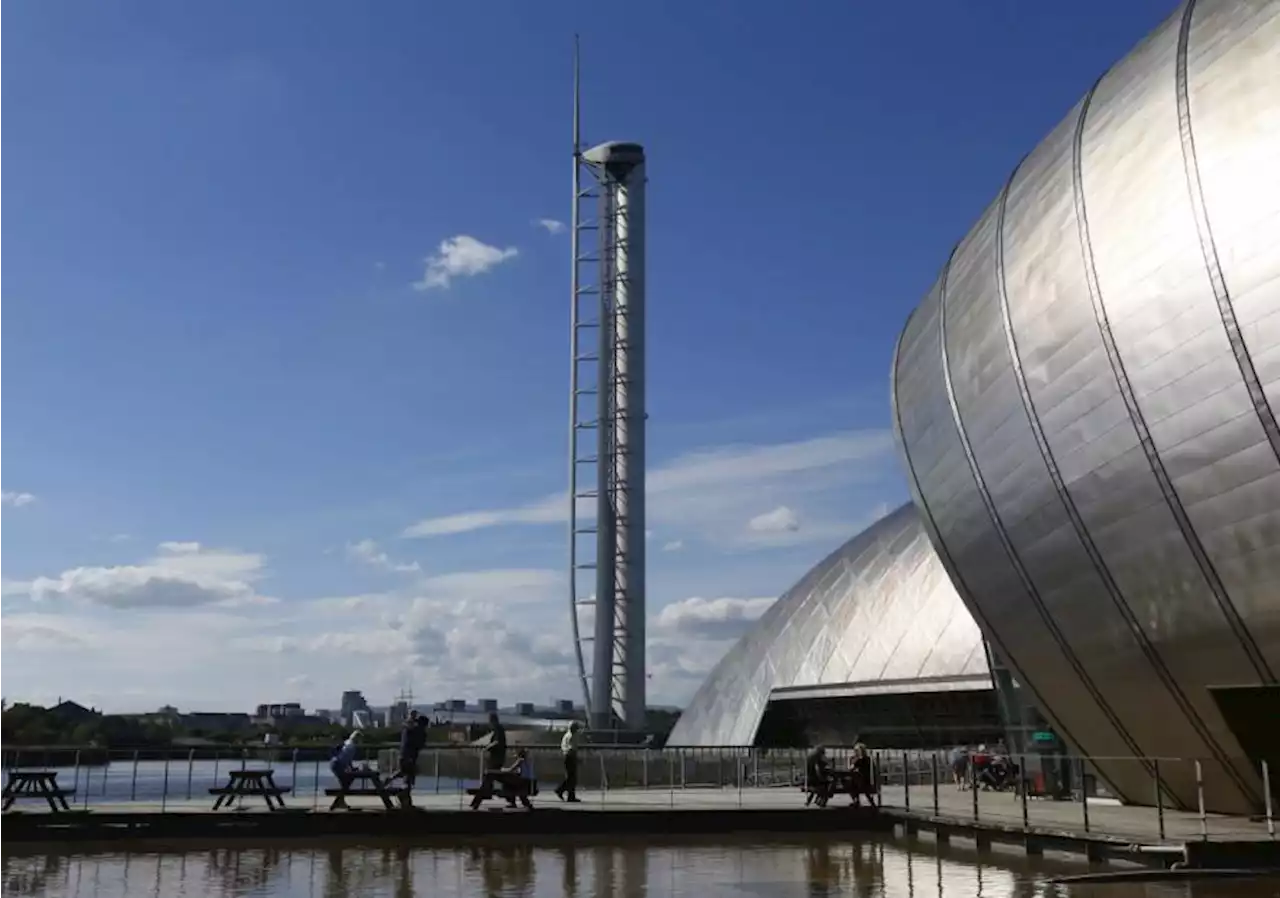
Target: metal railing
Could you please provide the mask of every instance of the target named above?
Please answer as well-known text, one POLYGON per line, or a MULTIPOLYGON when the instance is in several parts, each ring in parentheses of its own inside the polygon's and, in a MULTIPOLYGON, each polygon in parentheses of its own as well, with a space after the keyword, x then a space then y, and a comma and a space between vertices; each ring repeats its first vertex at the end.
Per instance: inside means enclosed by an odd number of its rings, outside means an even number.
MULTIPOLYGON (((1159 841, 1225 837, 1275 839, 1271 770, 1265 762, 1238 762, 1236 770, 1255 770, 1259 807, 1250 816, 1218 814, 1206 809, 1206 776, 1221 777, 1222 764, 1207 759, 1034 757, 1032 767, 1025 758, 1013 757, 1018 771, 1002 782, 985 782, 971 766, 957 777, 945 752, 875 750, 871 752, 880 806, 956 822, 1066 831, 1159 841), (1125 805, 1108 794, 1093 770, 1099 766, 1115 771, 1130 763, 1150 780, 1151 797, 1143 806, 1125 805)), ((4 770, 56 770, 59 788, 75 790, 70 800, 76 809, 123 810, 194 810, 210 804, 208 790, 225 786, 231 769, 273 768, 278 785, 290 787, 290 805, 321 808, 325 789, 335 786, 326 746, 231 747, 110 749, 87 747, 2 747, 4 770)), ((659 749, 585 746, 579 766, 579 789, 587 801, 727 807, 790 807, 802 805, 799 789, 805 785, 807 751, 740 747, 659 749)), ((477 786, 484 769, 484 751, 470 746, 428 746, 419 754, 415 801, 424 808, 464 806, 467 788, 477 786)), ((561 755, 556 747, 526 747, 543 792, 548 793, 561 776, 561 755)), ((396 767, 399 755, 393 745, 364 745, 358 761, 388 772, 396 767)), ((851 747, 827 748, 831 766, 846 769, 853 754, 851 747)), ((30 801, 13 809, 41 810, 30 801)))

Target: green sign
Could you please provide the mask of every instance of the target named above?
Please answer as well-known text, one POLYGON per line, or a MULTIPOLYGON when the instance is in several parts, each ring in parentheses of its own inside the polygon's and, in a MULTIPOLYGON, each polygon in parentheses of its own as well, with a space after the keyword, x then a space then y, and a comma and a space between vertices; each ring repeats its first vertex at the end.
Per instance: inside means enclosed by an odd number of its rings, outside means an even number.
POLYGON ((1040 743, 1051 743, 1056 741, 1056 737, 1054 733, 1047 731, 1036 731, 1031 734, 1032 741, 1040 743))

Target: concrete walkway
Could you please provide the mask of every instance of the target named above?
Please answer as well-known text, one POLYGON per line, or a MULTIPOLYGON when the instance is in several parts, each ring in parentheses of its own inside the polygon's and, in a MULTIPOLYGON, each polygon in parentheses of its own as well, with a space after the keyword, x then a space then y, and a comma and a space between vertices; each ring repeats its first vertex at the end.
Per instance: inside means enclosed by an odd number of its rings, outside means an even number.
MULTIPOLYGON (((1160 817, 1155 808, 1121 806, 1114 801, 1096 800, 1087 803, 1087 827, 1082 803, 1029 799, 1026 806, 1026 823, 1030 828, 1068 833, 1118 837, 1144 843, 1182 842, 1201 838, 1205 830, 1210 839, 1269 839, 1266 823, 1210 814, 1203 823, 1197 814, 1165 809, 1162 839, 1160 817)), ((734 809, 777 810, 803 808, 803 797, 797 788, 619 790, 582 793, 579 805, 561 804, 551 792, 543 792, 533 800, 538 807, 554 806, 568 812, 670 810, 725 810, 734 809)), ((1020 828, 1024 823, 1022 798, 1014 794, 979 792, 976 822, 972 793, 941 785, 938 790, 936 816, 966 822, 1020 828)), ((88 802, 86 809, 100 813, 153 814, 161 812, 212 813, 212 799, 118 802, 88 802)), ((882 794, 883 807, 928 817, 935 816, 933 788, 929 786, 912 787, 909 794, 901 787, 886 786, 882 794)), ((414 805, 425 811, 466 811, 471 797, 461 792, 442 793, 420 792, 414 795, 414 805)), ((286 800, 289 809, 328 813, 329 797, 305 794, 289 796, 286 800)), ((9 812, 50 813, 44 802, 22 801, 9 812)), ((351 807, 372 811, 382 807, 378 799, 351 798, 351 807)), ((244 799, 242 813, 267 813, 263 800, 244 799)), ((849 801, 839 795, 824 812, 814 808, 812 813, 838 813, 849 801)), ((501 802, 487 802, 484 807, 501 810, 501 802)), ((75 803, 75 810, 85 810, 86 804, 75 803)), ((218 811, 229 817, 237 811, 218 811)))
MULTIPOLYGON (((1165 809, 1163 813, 1163 839, 1159 811, 1153 807, 1124 806, 1112 799, 1093 799, 1086 804, 1034 798, 1026 802, 1026 823, 1032 828, 1120 837, 1144 843, 1183 842, 1199 839, 1206 833, 1210 839, 1270 839, 1266 823, 1245 818, 1208 814, 1203 824, 1198 814, 1165 809)), ((883 789, 882 802, 885 807, 908 808, 914 813, 972 822, 1021 827, 1024 821, 1022 797, 1011 793, 979 792, 976 818, 972 791, 959 791, 953 786, 939 786, 935 813, 933 787, 913 786, 908 796, 901 785, 883 789)))

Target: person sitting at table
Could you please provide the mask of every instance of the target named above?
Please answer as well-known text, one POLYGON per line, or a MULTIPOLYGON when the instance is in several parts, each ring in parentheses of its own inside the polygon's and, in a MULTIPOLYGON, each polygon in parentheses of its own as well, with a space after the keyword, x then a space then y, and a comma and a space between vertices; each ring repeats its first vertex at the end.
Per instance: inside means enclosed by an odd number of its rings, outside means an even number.
POLYGON ((517 796, 525 808, 532 809, 532 804, 529 798, 533 781, 532 766, 526 749, 521 748, 517 753, 515 762, 509 766, 498 770, 489 770, 484 773, 481 785, 474 796, 471 805, 472 809, 477 809, 485 798, 492 797, 496 785, 502 785, 507 792, 506 799, 508 806, 514 808, 517 796))
POLYGON ((831 777, 830 765, 824 747, 818 746, 809 755, 806 762, 806 787, 809 793, 806 799, 806 806, 816 800, 819 807, 824 807, 831 796, 831 777))
MULTIPOLYGON (((354 778, 353 773, 355 757, 358 750, 359 731, 353 731, 349 737, 339 746, 335 750, 330 761, 330 769, 337 779, 342 790, 348 789, 354 778)), ((334 808, 346 808, 345 796, 339 795, 333 804, 334 808)))

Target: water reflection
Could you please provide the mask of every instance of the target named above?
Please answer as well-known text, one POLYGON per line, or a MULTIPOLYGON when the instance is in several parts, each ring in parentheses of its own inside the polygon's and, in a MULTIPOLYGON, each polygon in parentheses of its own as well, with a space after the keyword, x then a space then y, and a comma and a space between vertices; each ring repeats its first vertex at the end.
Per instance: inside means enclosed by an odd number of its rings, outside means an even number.
POLYGON ((428 895, 444 898, 656 898, 832 898, 836 896, 938 898, 1280 898, 1278 880, 1106 884, 1067 887, 1049 882, 1054 873, 1081 872, 1083 867, 997 855, 981 856, 961 850, 909 850, 897 843, 832 841, 806 844, 568 845, 535 847, 512 844, 451 847, 296 845, 251 848, 222 847, 205 851, 91 854, 7 853, 3 860, 3 894, 17 898, 186 898, 407 898, 428 895))

